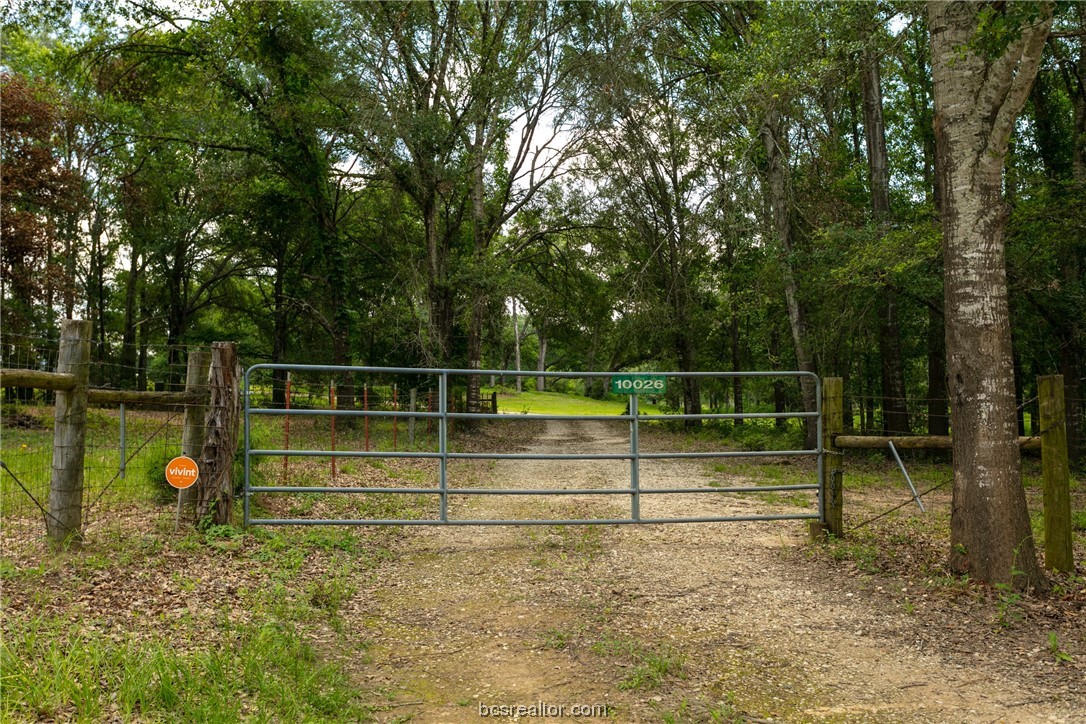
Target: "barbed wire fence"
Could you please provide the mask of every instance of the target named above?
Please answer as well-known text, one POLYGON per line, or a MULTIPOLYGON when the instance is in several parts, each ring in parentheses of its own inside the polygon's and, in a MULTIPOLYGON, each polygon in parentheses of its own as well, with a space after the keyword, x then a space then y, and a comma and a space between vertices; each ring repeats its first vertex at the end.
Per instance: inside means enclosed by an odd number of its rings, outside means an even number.
MULTIPOLYGON (((140 519, 154 520, 159 512, 168 511, 175 497, 163 478, 165 463, 180 453, 185 405, 160 402, 145 404, 91 403, 87 406, 82 513, 84 531, 140 519)), ((0 407, 0 519, 5 527, 41 531, 40 524, 47 516, 54 453, 53 434, 55 391, 4 385, 0 407)), ((91 387, 101 390, 169 390, 184 382, 188 346, 144 346, 136 355, 136 365, 100 358, 98 349, 92 346, 89 375, 91 387)), ((60 339, 0 333, 0 364, 3 368, 56 372, 60 339)))
MULTIPOLYGON (((151 402, 104 403, 94 398, 115 397, 122 391, 179 392, 184 389, 189 358, 196 346, 146 346, 136 354, 137 365, 101 357, 93 346, 89 374, 92 393, 86 415, 81 522, 84 535, 118 524, 128 530, 157 523, 174 527, 179 494, 164 481, 167 462, 184 452, 186 404, 154 398, 151 402)), ((54 391, 4 384, 0 409, 0 520, 6 530, 41 535, 43 520, 47 524, 54 452, 54 391)), ((338 432, 330 417, 263 418, 258 421, 253 432, 268 443, 266 447, 371 450, 437 449, 437 428, 431 419, 404 420, 387 418, 341 419, 338 432)), ((339 397, 335 376, 299 376, 289 396, 294 408, 331 409, 347 405, 360 410, 399 410, 436 411, 438 400, 436 386, 429 384, 402 385, 394 380, 359 379, 350 397, 339 397)), ((56 372, 60 339, 6 334, 0 336, 0 368, 56 372)), ((336 477, 336 462, 330 461, 331 470, 308 470, 284 457, 281 465, 261 465, 264 476, 288 481, 297 474, 336 477)), ((258 378, 250 394, 253 404, 274 407, 277 394, 274 380, 258 378)), ((235 487, 241 488, 241 457, 235 460, 235 487)))
MULTIPOLYGON (((929 420, 936 419, 945 430, 950 428, 949 399, 937 398, 908 397, 903 400, 899 398, 888 398, 880 395, 846 394, 846 414, 845 426, 850 434, 865 435, 911 436, 929 434, 929 420), (909 413, 910 430, 886 429, 883 422, 885 408, 889 399, 905 403, 909 413)), ((1065 395, 1065 408, 1069 422, 1067 429, 1069 448, 1074 459, 1077 450, 1079 458, 1077 462, 1079 468, 1086 466, 1086 403, 1081 396, 1065 395)), ((1035 395, 1020 402, 1017 410, 1020 422, 1020 435, 1036 437, 1041 434, 1038 397, 1035 395)), ((1073 458, 1072 465, 1077 464, 1073 458)))

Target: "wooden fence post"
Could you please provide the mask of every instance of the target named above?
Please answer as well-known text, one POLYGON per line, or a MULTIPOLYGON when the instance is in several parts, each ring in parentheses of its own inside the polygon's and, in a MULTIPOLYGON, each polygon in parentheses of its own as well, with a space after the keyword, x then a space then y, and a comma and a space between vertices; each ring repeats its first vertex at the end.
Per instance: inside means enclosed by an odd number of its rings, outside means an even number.
POLYGON ((215 342, 211 348, 211 359, 209 379, 210 401, 205 423, 206 436, 199 461, 200 479, 198 484, 196 517, 197 525, 206 518, 214 525, 227 525, 231 523, 233 502, 233 463, 237 447, 239 422, 241 369, 238 361, 235 343, 215 342))
MULTIPOLYGON (((415 443, 415 427, 416 421, 414 417, 410 417, 408 420, 409 449, 413 450, 415 443)), ((412 413, 416 412, 417 406, 417 388, 411 387, 410 392, 409 409, 412 413)))
MULTIPOLYGON (((205 348, 190 349, 188 353, 185 387, 185 394, 202 395, 205 399, 186 403, 181 445, 182 454, 195 460, 199 458, 203 447, 205 429, 204 425, 207 408, 207 382, 210 363, 210 351, 205 348)), ((197 498, 196 485, 180 491, 181 504, 186 511, 190 512, 194 511, 197 498)))
POLYGON ((843 454, 835 444, 835 436, 843 432, 843 382, 841 377, 828 377, 823 379, 822 392, 823 438, 821 442, 824 452, 824 460, 821 485, 821 493, 824 497, 826 518, 825 525, 817 522, 811 525, 812 538, 824 533, 839 537, 843 534, 843 454))
POLYGON ((82 505, 83 497, 86 420, 90 358, 91 321, 65 320, 61 322, 61 333, 57 372, 72 374, 75 378, 75 386, 69 390, 58 390, 56 394, 53 457, 49 501, 49 513, 46 520, 47 535, 54 543, 80 545, 82 535, 82 505))
POLYGON ((1070 484, 1064 390, 1064 380, 1062 374, 1037 377, 1040 419, 1043 480, 1043 509, 1045 548, 1045 566, 1051 570, 1074 571, 1074 566, 1071 529, 1070 484))

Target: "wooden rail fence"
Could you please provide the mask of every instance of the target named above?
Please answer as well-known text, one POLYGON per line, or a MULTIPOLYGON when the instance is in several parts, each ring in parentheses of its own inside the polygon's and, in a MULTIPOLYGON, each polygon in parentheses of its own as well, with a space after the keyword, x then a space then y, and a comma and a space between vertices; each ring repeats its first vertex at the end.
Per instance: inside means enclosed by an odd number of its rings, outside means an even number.
MULTIPOLYGON (((1045 566, 1053 570, 1074 571, 1071 528, 1070 486, 1063 377, 1059 375, 1038 377, 1040 420, 1040 436, 1017 438, 1021 449, 1041 449, 1043 477, 1043 503, 1045 566)), ((826 532, 838 536, 843 535, 843 449, 888 449, 890 441, 898 449, 953 449, 952 436, 868 436, 846 435, 844 431, 842 378, 823 379, 823 446, 827 456, 822 484, 826 494, 826 532)))
MULTIPOLYGON (((215 432, 216 450, 231 440, 236 444, 236 409, 233 414, 234 430, 217 431, 217 425, 224 420, 228 426, 232 418, 221 410, 208 409, 209 396, 214 392, 208 384, 209 369, 216 366, 236 368, 236 352, 234 343, 215 343, 210 351, 205 349, 193 350, 189 355, 185 390, 181 392, 148 392, 89 388, 91 321, 66 320, 62 323, 57 372, 24 369, 0 369, 0 386, 42 389, 56 391, 52 470, 46 518, 47 537, 55 543, 78 546, 82 539, 84 472, 87 404, 130 404, 175 405, 185 407, 185 423, 182 441, 182 453, 201 461, 209 431, 215 432)), ((235 391, 217 395, 226 404, 238 405, 239 394, 235 391)), ((194 487, 181 501, 193 506, 199 491, 194 487)), ((236 376, 228 375, 227 384, 237 384, 236 376)), ((216 466, 216 483, 221 486, 221 474, 216 466)), ((201 486, 204 477, 201 464, 201 486)))

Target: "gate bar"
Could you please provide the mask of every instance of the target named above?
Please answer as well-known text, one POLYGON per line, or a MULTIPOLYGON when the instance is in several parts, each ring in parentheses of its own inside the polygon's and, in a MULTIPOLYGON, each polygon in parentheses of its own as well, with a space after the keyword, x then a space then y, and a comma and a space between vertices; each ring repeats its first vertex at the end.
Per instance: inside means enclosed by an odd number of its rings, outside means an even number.
MULTIPOLYGON (((441 452, 423 452, 359 451, 339 450, 335 451, 294 449, 290 450, 259 449, 250 451, 252 455, 267 456, 340 457, 375 458, 423 458, 438 459, 442 457, 441 452)), ((635 457, 630 453, 557 453, 553 454, 535 453, 450 453, 444 455, 449 459, 500 459, 523 460, 626 460, 635 457)), ((811 456, 819 454, 818 450, 783 450, 779 451, 745 451, 638 453, 636 457, 640 459, 696 459, 791 456, 811 456)))
MULTIPOLYGON (((671 488, 639 488, 635 494, 629 488, 573 489, 537 489, 447 488, 447 495, 638 495, 682 493, 754 493, 807 490, 818 490, 818 484, 797 484, 795 485, 671 488)), ((254 493, 266 492, 279 493, 368 493, 399 494, 442 494, 440 488, 398 488, 273 486, 260 486, 249 489, 254 493)))
MULTIPOLYGON (((818 514, 729 516, 681 518, 643 518, 637 522, 629 518, 613 519, 564 519, 548 520, 532 519, 486 520, 450 519, 443 525, 458 526, 474 526, 481 525, 494 526, 505 525, 516 526, 531 525, 535 526, 580 525, 626 525, 649 524, 771 521, 792 520, 818 520, 818 514)), ((276 519, 254 519, 249 521, 253 525, 395 525, 413 526, 437 524, 432 520, 404 519, 352 520, 276 519)))

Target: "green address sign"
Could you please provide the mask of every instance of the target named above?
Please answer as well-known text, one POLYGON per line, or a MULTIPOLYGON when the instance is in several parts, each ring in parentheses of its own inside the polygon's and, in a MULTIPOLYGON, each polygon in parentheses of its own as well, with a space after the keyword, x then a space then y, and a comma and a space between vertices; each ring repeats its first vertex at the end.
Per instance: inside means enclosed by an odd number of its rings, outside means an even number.
POLYGON ((663 375, 635 374, 624 374, 611 377, 611 392, 617 394, 665 394, 667 377, 663 375))

